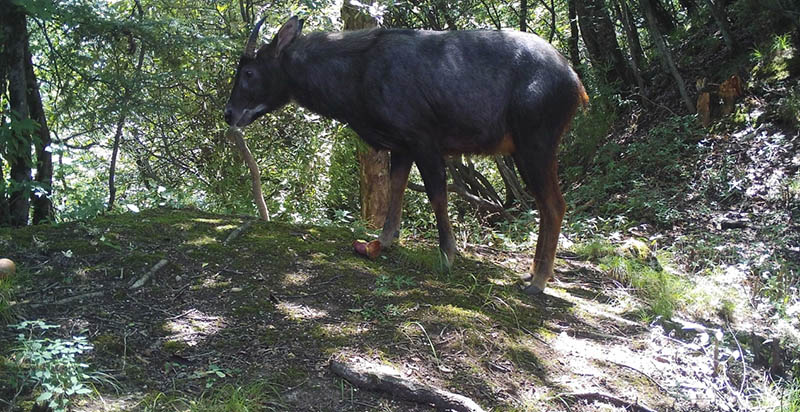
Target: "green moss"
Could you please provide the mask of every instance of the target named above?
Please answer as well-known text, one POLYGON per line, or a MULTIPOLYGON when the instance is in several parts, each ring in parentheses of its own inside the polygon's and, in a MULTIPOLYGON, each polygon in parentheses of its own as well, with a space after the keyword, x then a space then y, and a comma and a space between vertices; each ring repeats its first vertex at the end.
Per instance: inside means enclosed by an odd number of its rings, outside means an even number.
POLYGON ((177 353, 181 352, 189 347, 186 343, 181 341, 175 340, 169 340, 164 343, 162 348, 164 352, 171 353, 177 353))
POLYGON ((123 355, 125 350, 125 346, 122 338, 113 334, 103 334, 95 337, 92 341, 93 346, 97 352, 112 355, 123 355))
POLYGON ((613 254, 615 249, 612 243, 605 239, 600 238, 594 239, 587 242, 577 244, 573 247, 573 251, 579 256, 586 259, 590 259, 594 260, 613 254))
POLYGON ((446 305, 436 305, 431 307, 426 317, 427 320, 446 323, 459 327, 468 328, 474 328, 489 324, 490 320, 486 315, 480 312, 448 304, 446 305))

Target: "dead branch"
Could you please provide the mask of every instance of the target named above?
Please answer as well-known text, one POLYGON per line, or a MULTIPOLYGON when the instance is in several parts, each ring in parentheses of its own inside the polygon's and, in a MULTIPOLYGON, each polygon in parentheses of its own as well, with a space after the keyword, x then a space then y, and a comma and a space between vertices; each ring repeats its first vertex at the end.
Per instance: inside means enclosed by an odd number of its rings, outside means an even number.
POLYGON ((132 284, 129 288, 131 290, 137 289, 141 287, 157 272, 165 266, 169 262, 165 259, 162 259, 157 263, 146 273, 132 284))
POLYGON ((248 220, 242 225, 230 233, 227 238, 223 241, 223 245, 228 245, 228 243, 234 240, 238 237, 251 226, 254 222, 254 220, 248 220))
POLYGON ((574 392, 572 393, 565 393, 557 395, 557 398, 563 399, 566 398, 577 400, 581 399, 591 401, 596 401, 608 403, 618 407, 624 408, 628 410, 643 412, 654 412, 656 411, 637 402, 630 402, 606 393, 596 392, 574 392))
POLYGON ((630 365, 614 361, 609 359, 607 361, 613 364, 635 371, 649 379, 653 383, 662 391, 667 394, 670 392, 666 388, 657 381, 651 376, 645 372, 630 365))
POLYGON ((251 177, 252 189, 254 201, 259 211, 260 218, 266 221, 270 221, 269 213, 264 200, 261 185, 261 178, 258 166, 243 138, 243 134, 241 130, 235 127, 230 127, 226 133, 226 137, 230 140, 234 142, 237 148, 242 155, 244 161, 249 169, 251 177))
POLYGON ((332 371, 355 386, 366 390, 386 392, 398 398, 424 404, 433 404, 437 410, 448 410, 470 412, 481 412, 485 410, 470 398, 427 385, 421 384, 407 378, 402 377, 396 369, 386 365, 379 365, 360 358, 353 358, 345 360, 332 360, 330 366, 332 371))
POLYGON ((101 291, 97 291, 95 292, 91 292, 73 296, 61 299, 50 303, 38 304, 33 304, 30 306, 34 308, 47 305, 60 305, 69 303, 90 298, 102 296, 105 293, 101 291))
MULTIPOLYGON (((485 210, 489 212, 498 213, 506 218, 510 218, 510 214, 500 205, 488 200, 482 198, 470 193, 462 186, 454 184, 447 184, 447 192, 452 192, 457 194, 480 210, 485 210)), ((421 185, 412 182, 408 182, 408 189, 425 193, 425 188, 421 185)))

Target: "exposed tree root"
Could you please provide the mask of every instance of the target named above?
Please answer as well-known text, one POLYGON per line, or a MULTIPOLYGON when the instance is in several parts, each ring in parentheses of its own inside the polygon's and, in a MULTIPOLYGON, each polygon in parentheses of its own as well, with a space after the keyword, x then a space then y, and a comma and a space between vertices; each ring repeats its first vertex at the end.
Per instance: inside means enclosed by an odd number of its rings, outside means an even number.
POLYGON ((254 222, 254 220, 247 220, 244 224, 239 227, 231 232, 228 236, 223 242, 223 245, 228 245, 228 243, 234 240, 238 237, 251 226, 254 222))
POLYGON ((331 361, 331 370, 337 375, 345 379, 355 386, 366 390, 386 392, 397 398, 424 404, 432 404, 439 410, 447 410, 469 412, 481 412, 485 410, 470 398, 427 385, 421 384, 401 376, 399 372, 390 366, 376 364, 360 358, 351 358, 349 359, 335 359, 331 361))
POLYGON ((226 133, 226 137, 230 140, 234 142, 250 172, 251 178, 252 190, 254 201, 258 209, 260 218, 266 221, 270 221, 270 216, 264 200, 261 185, 261 177, 258 165, 244 140, 242 130, 236 127, 230 127, 226 133))
POLYGON ((558 395, 557 398, 578 400, 582 399, 592 401, 596 401, 608 403, 618 407, 624 408, 627 410, 642 412, 654 412, 656 411, 637 402, 630 402, 606 393, 596 392, 574 392, 572 393, 563 393, 558 395))

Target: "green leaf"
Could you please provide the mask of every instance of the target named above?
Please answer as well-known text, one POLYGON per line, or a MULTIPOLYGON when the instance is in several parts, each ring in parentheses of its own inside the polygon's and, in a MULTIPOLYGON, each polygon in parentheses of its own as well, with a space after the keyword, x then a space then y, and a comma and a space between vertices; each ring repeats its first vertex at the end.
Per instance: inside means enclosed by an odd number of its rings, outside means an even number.
POLYGON ((47 392, 43 392, 36 398, 36 402, 42 402, 48 400, 52 398, 53 394, 52 392, 46 391, 47 392))

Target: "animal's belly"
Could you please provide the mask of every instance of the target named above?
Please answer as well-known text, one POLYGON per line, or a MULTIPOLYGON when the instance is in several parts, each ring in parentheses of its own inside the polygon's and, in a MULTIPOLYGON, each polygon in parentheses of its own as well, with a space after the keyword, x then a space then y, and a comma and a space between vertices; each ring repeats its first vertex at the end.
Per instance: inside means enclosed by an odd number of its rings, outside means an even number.
POLYGON ((462 154, 481 154, 485 155, 496 154, 500 154, 504 155, 514 153, 516 148, 512 137, 510 133, 506 133, 499 138, 486 138, 482 139, 474 138, 452 137, 444 139, 443 144, 443 149, 444 153, 449 155, 462 154))

